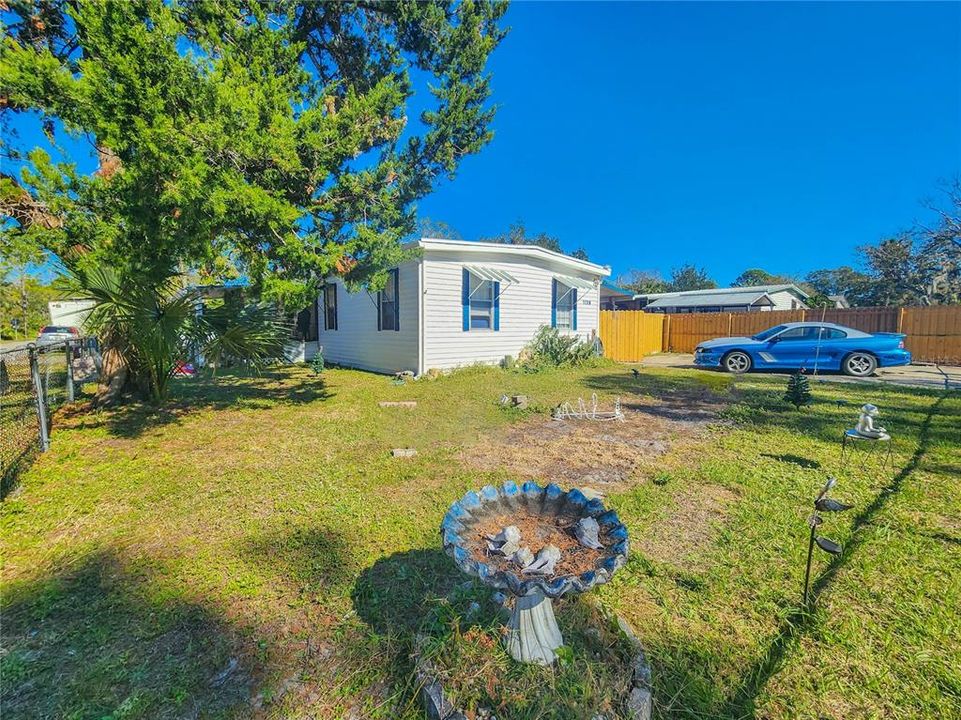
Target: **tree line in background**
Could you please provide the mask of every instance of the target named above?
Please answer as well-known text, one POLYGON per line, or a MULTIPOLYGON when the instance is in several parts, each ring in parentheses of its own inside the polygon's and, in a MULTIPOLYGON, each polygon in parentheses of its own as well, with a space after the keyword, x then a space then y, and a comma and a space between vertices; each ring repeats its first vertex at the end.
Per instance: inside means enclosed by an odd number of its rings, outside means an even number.
MULTIPOLYGON (((513 245, 532 245, 537 246, 582 260, 589 261, 589 256, 585 248, 581 246, 568 253, 562 247, 560 239, 545 232, 532 233, 528 231, 525 224, 522 220, 518 220, 509 226, 506 231, 493 236, 477 238, 477 241, 513 245)), ((418 221, 416 233, 418 237, 458 240, 464 239, 460 232, 445 222, 425 217, 418 221)))
MULTIPOLYGON (((961 181, 956 180, 945 187, 946 202, 928 204, 938 220, 931 226, 918 226, 893 238, 885 239, 875 245, 860 245, 861 268, 847 266, 812 270, 803 277, 772 273, 760 268, 746 269, 733 282, 734 287, 794 283, 809 293, 811 306, 834 305, 833 296, 843 296, 851 306, 910 306, 961 303, 961 181)), ((655 271, 633 270, 618 278, 615 284, 640 294, 672 292, 716 288, 717 284, 705 269, 688 264, 674 269, 667 279, 655 271)))

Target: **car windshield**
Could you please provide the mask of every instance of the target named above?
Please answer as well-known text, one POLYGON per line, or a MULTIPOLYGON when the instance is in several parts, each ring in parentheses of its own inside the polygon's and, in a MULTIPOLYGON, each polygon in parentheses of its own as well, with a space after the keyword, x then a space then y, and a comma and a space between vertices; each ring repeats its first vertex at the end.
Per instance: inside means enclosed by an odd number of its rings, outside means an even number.
POLYGON ((754 335, 752 339, 757 340, 765 340, 778 333, 784 330, 787 327, 784 325, 780 325, 768 329, 759 333, 754 335))

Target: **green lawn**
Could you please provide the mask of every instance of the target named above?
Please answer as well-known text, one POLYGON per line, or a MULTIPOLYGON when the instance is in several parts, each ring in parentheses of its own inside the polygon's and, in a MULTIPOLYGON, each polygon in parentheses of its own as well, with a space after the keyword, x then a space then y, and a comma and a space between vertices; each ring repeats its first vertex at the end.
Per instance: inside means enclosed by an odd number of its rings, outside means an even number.
MULTIPOLYGON (((961 718, 961 396, 875 386, 813 382, 815 404, 796 413, 780 402, 783 379, 685 371, 644 371, 636 381, 623 365, 529 375, 480 368, 402 387, 381 376, 346 370, 329 370, 321 380, 302 367, 259 377, 179 382, 174 400, 160 410, 142 406, 95 414, 66 410, 57 420, 50 452, 41 456, 2 505, 3 601, 2 703, 9 717, 110 718, 217 717, 420 718, 408 657, 414 634, 465 580, 440 550, 437 528, 447 506, 468 489, 507 479, 507 470, 471 461, 517 430, 548 424, 546 407, 596 392, 604 404, 619 395, 628 411, 658 417, 657 408, 711 401, 725 421, 706 430, 678 423, 667 428, 666 454, 639 464, 606 497, 633 533, 631 562, 592 599, 630 620, 653 664, 656 714, 672 718, 961 718), (840 433, 867 399, 876 403, 897 440, 892 471, 874 476, 838 468, 840 433), (841 558, 816 557, 816 612, 799 613, 810 501, 827 474, 839 475, 836 497, 857 504, 854 510, 828 520, 823 533, 845 545, 841 558), (527 393, 537 406, 533 412, 505 411, 496 402, 503 393, 527 393), (417 399, 417 409, 378 408, 377 400, 417 399), (389 458, 393 447, 417 447, 415 459, 389 458)), ((497 717, 591 717, 590 698, 571 697, 577 681, 554 682, 561 669, 541 671, 535 681, 564 695, 555 705, 520 696, 497 717)), ((592 451, 605 463, 603 443, 580 447, 579 463, 592 451)))

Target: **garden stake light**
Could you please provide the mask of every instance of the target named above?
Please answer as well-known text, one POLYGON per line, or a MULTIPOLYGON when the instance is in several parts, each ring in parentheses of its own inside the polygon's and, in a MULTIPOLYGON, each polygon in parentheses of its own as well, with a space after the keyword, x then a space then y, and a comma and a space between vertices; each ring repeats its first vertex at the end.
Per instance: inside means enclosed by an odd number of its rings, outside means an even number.
POLYGON ((842 512, 850 509, 854 506, 839 502, 827 496, 836 483, 836 478, 829 477, 827 481, 814 501, 814 512, 809 519, 809 525, 811 529, 804 585, 803 602, 804 606, 808 607, 810 575, 813 556, 813 549, 816 544, 821 550, 832 555, 840 555, 842 551, 841 545, 816 533, 817 527, 823 523, 823 519, 818 512, 842 512))

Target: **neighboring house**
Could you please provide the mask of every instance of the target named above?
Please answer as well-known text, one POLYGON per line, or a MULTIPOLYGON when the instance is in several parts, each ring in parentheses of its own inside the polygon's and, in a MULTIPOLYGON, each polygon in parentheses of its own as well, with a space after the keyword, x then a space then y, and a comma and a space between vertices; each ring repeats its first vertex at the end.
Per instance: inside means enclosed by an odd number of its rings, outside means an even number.
POLYGON ((323 287, 319 301, 319 347, 325 361, 380 372, 410 371, 420 375, 430 369, 445 369, 477 363, 494 364, 509 356, 516 357, 543 324, 589 339, 595 336, 599 321, 599 285, 611 269, 535 246, 488 243, 425 238, 408 245, 420 249, 420 255, 392 270, 385 288, 378 292, 360 291, 349 293, 340 278, 333 278, 323 287))
POLYGON ((620 287, 608 280, 604 280, 601 285, 600 292, 601 310, 620 310, 637 309, 637 302, 634 298, 635 293, 631 290, 620 287))
POLYGON ((772 285, 708 289, 691 291, 636 295, 640 308, 648 312, 675 313, 727 312, 805 309, 808 294, 793 284, 772 285))

